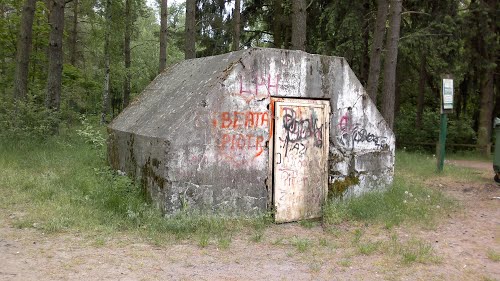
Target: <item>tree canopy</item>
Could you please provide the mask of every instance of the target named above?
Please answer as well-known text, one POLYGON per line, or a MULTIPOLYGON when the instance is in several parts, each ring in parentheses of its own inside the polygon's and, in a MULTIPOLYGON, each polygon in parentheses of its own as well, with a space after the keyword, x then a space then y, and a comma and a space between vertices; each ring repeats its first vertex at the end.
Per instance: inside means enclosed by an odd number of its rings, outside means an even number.
POLYGON ((186 58, 209 56, 254 46, 304 50, 311 53, 344 57, 386 117, 394 126, 399 145, 436 142, 440 109, 441 78, 446 74, 452 75, 455 85, 455 109, 450 118, 449 142, 484 145, 491 143, 493 120, 500 113, 499 66, 500 41, 498 30, 500 4, 494 0, 383 0, 337 1, 322 0, 304 1, 278 0, 190 0, 183 2, 159 0, 152 6, 144 0, 0 0, 0 130, 0 134, 19 137, 34 136, 41 137, 57 133, 57 128, 63 124, 70 125, 78 121, 80 115, 103 115, 102 122, 109 122, 164 68, 186 58))

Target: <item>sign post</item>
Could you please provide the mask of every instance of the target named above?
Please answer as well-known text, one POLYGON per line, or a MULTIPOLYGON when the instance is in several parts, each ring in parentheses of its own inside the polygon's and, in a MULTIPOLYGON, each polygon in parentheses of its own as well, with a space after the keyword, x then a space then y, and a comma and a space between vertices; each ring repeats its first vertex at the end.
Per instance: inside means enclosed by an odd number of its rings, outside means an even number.
POLYGON ((441 110, 440 127, 439 141, 437 155, 437 168, 438 172, 443 172, 445 153, 445 147, 447 131, 447 113, 451 113, 453 110, 453 80, 450 75, 446 75, 442 80, 441 110))

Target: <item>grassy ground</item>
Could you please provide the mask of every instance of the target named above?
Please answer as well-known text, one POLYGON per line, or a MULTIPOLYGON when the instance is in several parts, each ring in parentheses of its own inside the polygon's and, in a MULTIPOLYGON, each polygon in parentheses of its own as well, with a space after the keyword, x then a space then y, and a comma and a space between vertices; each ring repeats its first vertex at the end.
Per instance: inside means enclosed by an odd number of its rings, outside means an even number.
POLYGON ((6 214, 12 214, 15 218, 14 225, 19 228, 35 228, 47 233, 75 231, 97 236, 103 234, 111 235, 121 232, 133 232, 159 243, 170 241, 172 237, 180 239, 189 238, 198 239, 201 247, 210 243, 218 243, 223 247, 228 245, 233 234, 244 227, 263 228, 268 222, 268 217, 250 218, 236 218, 180 214, 166 220, 159 211, 152 207, 140 187, 124 176, 117 175, 106 166, 103 133, 93 129, 90 125, 77 132, 62 132, 60 136, 52 138, 42 142, 0 140, 0 209, 6 214))
MULTIPOLYGON (((119 176, 107 167, 105 157, 104 134, 86 123, 78 132, 74 130, 63 131, 60 136, 43 141, 0 141, 0 208, 4 214, 13 214, 15 226, 19 228, 35 228, 46 233, 67 232, 78 232, 95 235, 132 232, 158 243, 179 239, 194 239, 201 248, 213 243, 223 248, 229 246, 234 234, 251 229, 252 241, 259 242, 271 220, 268 215, 256 218, 235 218, 216 216, 179 214, 166 219, 146 200, 141 188, 123 176, 119 176)), ((383 224, 387 228, 404 223, 415 223, 423 225, 433 225, 442 213, 455 207, 455 203, 437 191, 425 188, 422 181, 437 176, 434 165, 430 165, 426 155, 398 151, 395 184, 385 192, 368 194, 351 200, 330 202, 325 206, 323 223, 328 229, 349 221, 383 224)), ((447 166, 444 173, 464 177, 474 177, 466 170, 447 166)), ((364 254, 376 251, 381 245, 367 243, 360 245, 359 251, 364 254)), ((308 240, 295 239, 291 242, 300 251, 307 249, 312 242, 308 240)), ((316 224, 306 221, 299 224, 309 229, 316 224)))

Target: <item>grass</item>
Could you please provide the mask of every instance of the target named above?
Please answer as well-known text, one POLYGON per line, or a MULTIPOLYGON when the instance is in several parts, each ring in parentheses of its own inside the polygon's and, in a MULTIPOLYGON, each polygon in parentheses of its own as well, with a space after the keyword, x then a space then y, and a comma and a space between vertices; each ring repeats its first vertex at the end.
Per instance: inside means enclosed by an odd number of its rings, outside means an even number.
MULTIPOLYGON (((433 177, 440 177, 435 173, 435 168, 424 155, 402 152, 398 152, 396 160, 396 174, 393 184, 386 191, 369 193, 358 197, 342 200, 335 199, 327 203, 324 207, 324 224, 333 225, 352 220, 364 222, 376 222, 384 224, 387 229, 405 222, 416 223, 427 226, 432 226, 437 218, 441 215, 452 210, 457 206, 456 202, 445 196, 440 192, 423 186, 424 181, 433 177)), ((448 173, 460 177, 470 176, 461 169, 457 170, 451 166, 448 173)))
POLYGON ((197 239, 200 246, 206 246, 211 242, 220 248, 227 248, 234 233, 247 227, 263 230, 269 223, 269 215, 255 218, 229 217, 182 213, 166 218, 147 200, 142 188, 125 176, 118 175, 107 166, 105 159, 105 145, 89 141, 89 136, 102 142, 103 138, 94 137, 103 133, 95 130, 86 136, 79 135, 72 131, 63 131, 60 136, 50 138, 42 142, 25 140, 21 142, 0 139, 0 209, 5 215, 13 214, 12 225, 18 228, 35 228, 45 233, 57 233, 70 231, 85 232, 93 234, 98 233, 109 235, 122 232, 132 232, 160 244, 170 241, 172 237, 178 239, 197 239))
POLYGON ((489 249, 487 252, 487 257, 492 261, 496 262, 500 262, 500 252, 498 252, 492 249, 489 249))
POLYGON ((294 237, 291 240, 291 244, 296 247, 297 251, 301 253, 303 253, 309 250, 312 246, 312 241, 306 238, 294 237))
POLYGON ((400 256, 402 263, 408 265, 416 262, 425 264, 434 263, 441 263, 441 258, 436 255, 432 246, 430 243, 416 239, 412 239, 408 241, 403 243, 397 241, 393 241, 392 246, 392 251, 396 254, 400 256))

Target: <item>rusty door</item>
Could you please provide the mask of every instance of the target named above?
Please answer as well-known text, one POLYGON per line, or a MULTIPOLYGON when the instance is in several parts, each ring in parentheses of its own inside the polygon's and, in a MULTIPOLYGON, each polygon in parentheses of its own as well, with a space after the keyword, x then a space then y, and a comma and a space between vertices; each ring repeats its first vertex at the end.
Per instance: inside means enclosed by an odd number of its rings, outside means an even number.
POLYGON ((275 114, 274 123, 274 186, 273 193, 276 222, 286 222, 319 217, 321 216, 321 208, 326 199, 328 179, 327 172, 327 166, 329 143, 329 115, 330 109, 328 101, 321 100, 281 99, 274 103, 275 114))

